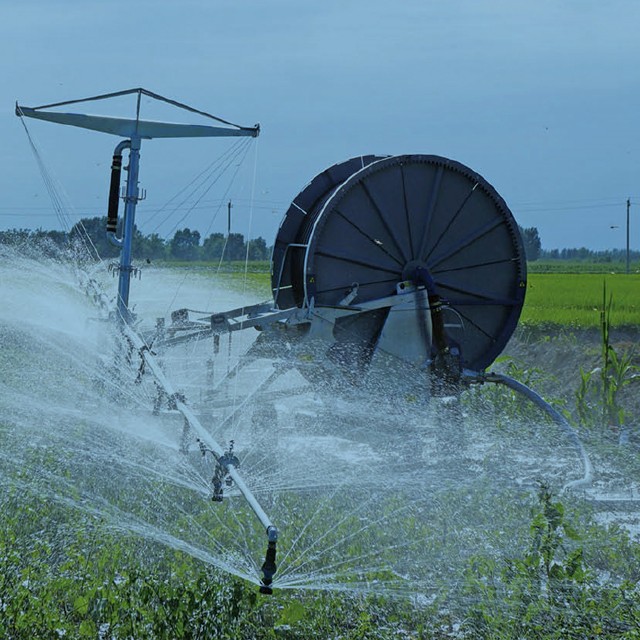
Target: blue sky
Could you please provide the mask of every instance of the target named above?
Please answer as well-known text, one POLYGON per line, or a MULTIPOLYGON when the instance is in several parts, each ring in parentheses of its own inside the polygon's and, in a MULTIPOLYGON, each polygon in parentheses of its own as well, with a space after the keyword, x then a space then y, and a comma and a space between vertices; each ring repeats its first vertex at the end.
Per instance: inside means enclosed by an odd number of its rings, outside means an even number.
MULTIPOLYGON (((166 221, 155 212, 226 148, 227 141, 152 141, 143 143, 140 178, 148 199, 139 205, 138 224, 143 231, 171 235, 176 224, 209 232, 226 230, 226 210, 217 204, 230 197, 234 202, 234 230, 264 236, 270 244, 290 200, 317 173, 332 164, 360 154, 432 153, 454 158, 483 174, 507 201, 520 225, 538 227, 545 248, 584 246, 597 249, 625 247, 626 197, 632 200, 631 248, 640 249, 640 4, 631 0, 555 0, 350 1, 236 0, 139 1, 135 0, 5 0, 0 9, 0 63, 4 106, 0 111, 0 194, 0 227, 60 228, 20 121, 12 114, 15 101, 32 106, 140 86, 244 125, 261 124, 262 134, 248 154, 231 189, 212 190, 183 220, 180 212, 166 221), (252 190, 255 198, 252 217, 248 206, 252 190)), ((48 169, 55 174, 72 203, 71 219, 106 213, 109 162, 116 138, 32 120, 26 124, 36 140, 48 169)), ((82 106, 95 113, 125 112, 133 102, 82 106)), ((144 104, 149 116, 180 120, 180 114, 144 104)))

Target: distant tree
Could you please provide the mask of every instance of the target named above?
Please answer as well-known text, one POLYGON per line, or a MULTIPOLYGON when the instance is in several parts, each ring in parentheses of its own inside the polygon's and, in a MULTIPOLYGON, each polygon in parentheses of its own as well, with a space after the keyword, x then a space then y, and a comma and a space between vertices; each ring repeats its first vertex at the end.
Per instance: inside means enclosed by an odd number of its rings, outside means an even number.
POLYGON ((33 231, 26 229, 15 229, 4 231, 0 231, 0 244, 9 244, 32 251, 38 256, 55 257, 60 257, 60 253, 69 247, 69 237, 66 232, 57 230, 44 230, 40 228, 33 231))
POLYGON ((142 246, 140 256, 145 259, 152 260, 161 260, 166 258, 167 252, 167 246, 164 240, 156 233, 152 233, 151 235, 145 236, 143 238, 142 246))
POLYGON ((10 229, 12 230, 0 231, 0 244, 15 245, 19 245, 30 241, 32 234, 30 230, 26 229, 10 229))
POLYGON ((527 261, 536 261, 540 256, 541 249, 542 247, 541 242, 537 228, 533 227, 527 228, 523 228, 519 226, 520 233, 523 241, 527 261))
POLYGON ((66 232, 57 230, 43 230, 39 228, 31 234, 36 241, 45 241, 50 243, 50 244, 60 248, 65 246, 68 241, 68 236, 66 232))
POLYGON ((591 258, 592 253, 589 249, 585 247, 582 247, 578 249, 577 254, 578 259, 583 260, 587 260, 591 258))
POLYGON ((140 232, 138 228, 134 224, 134 230, 132 242, 132 257, 135 259, 143 259, 147 257, 146 252, 146 244, 147 240, 145 236, 140 232))
MULTIPOLYGON (((74 225, 69 232, 69 237, 72 243, 79 244, 82 246, 88 246, 88 239, 101 258, 113 258, 119 255, 120 249, 108 240, 106 234, 106 229, 107 217, 103 217, 83 218, 74 225)), ((134 224, 134 231, 132 241, 132 256, 139 259, 145 257, 146 239, 134 224)), ((122 227, 123 221, 120 217, 118 224, 116 235, 118 237, 122 237, 122 227)))
POLYGON ((251 240, 249 244, 249 260, 257 260, 261 261, 269 259, 269 250, 267 246, 266 241, 262 237, 258 237, 251 240))
POLYGON ((234 261, 240 261, 245 260, 246 252, 246 246, 243 235, 238 233, 232 233, 228 235, 226 248, 224 258, 225 260, 234 261))
POLYGON ((176 231, 170 245, 170 253, 173 258, 181 260, 195 260, 199 258, 200 240, 200 233, 196 230, 192 230, 187 228, 176 231))
POLYGON ((50 257, 55 257, 60 255, 60 251, 66 249, 69 244, 69 237, 66 232, 57 230, 46 230, 38 229, 31 233, 31 241, 43 255, 50 257))
POLYGON ((225 237, 223 234, 218 232, 219 233, 213 233, 206 238, 203 243, 201 254, 203 260, 212 261, 219 261, 222 256, 223 250, 225 243, 225 237))
POLYGON ((118 255, 119 249, 111 244, 107 239, 106 234, 106 216, 102 217, 82 218, 74 225, 69 232, 69 238, 72 243, 84 245, 88 243, 88 239, 95 249, 101 258, 110 258, 118 255))

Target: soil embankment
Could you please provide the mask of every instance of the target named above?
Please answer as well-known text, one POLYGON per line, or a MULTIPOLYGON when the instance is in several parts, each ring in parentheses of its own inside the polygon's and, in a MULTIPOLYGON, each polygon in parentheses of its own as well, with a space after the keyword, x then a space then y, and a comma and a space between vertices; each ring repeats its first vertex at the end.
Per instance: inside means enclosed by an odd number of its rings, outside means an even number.
MULTIPOLYGON (((526 372, 537 391, 550 400, 563 400, 570 411, 576 406, 576 394, 581 386, 582 373, 594 372, 594 378, 598 376, 603 363, 603 345, 600 330, 596 328, 578 329, 560 327, 544 328, 519 326, 502 354, 515 361, 516 368, 526 372)), ((630 425, 635 432, 640 432, 640 327, 611 328, 610 343, 618 357, 631 356, 630 365, 624 375, 627 382, 620 386, 618 399, 627 416, 631 416, 630 425)), ((504 369, 504 362, 498 362, 493 369, 504 369)))

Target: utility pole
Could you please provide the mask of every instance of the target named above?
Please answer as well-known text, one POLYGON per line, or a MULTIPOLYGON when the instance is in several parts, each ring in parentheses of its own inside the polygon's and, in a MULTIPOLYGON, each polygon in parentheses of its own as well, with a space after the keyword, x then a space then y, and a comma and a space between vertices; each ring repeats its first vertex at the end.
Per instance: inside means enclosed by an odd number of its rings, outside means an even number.
POLYGON ((228 235, 230 235, 231 223, 231 215, 232 203, 230 200, 228 203, 228 235))
POLYGON ((629 274, 630 272, 630 207, 631 205, 630 198, 628 198, 626 204, 626 273, 629 274))

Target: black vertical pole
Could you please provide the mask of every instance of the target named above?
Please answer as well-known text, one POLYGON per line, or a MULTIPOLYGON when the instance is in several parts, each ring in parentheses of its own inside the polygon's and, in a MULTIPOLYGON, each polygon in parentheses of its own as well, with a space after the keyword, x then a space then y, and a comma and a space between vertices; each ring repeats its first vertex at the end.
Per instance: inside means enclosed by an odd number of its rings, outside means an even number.
POLYGON ((228 203, 228 235, 230 234, 231 224, 231 212, 232 204, 230 200, 228 203))
POLYGON ((628 198, 626 204, 627 205, 626 212, 626 273, 629 274, 630 272, 630 208, 631 204, 630 202, 630 198, 628 198))

